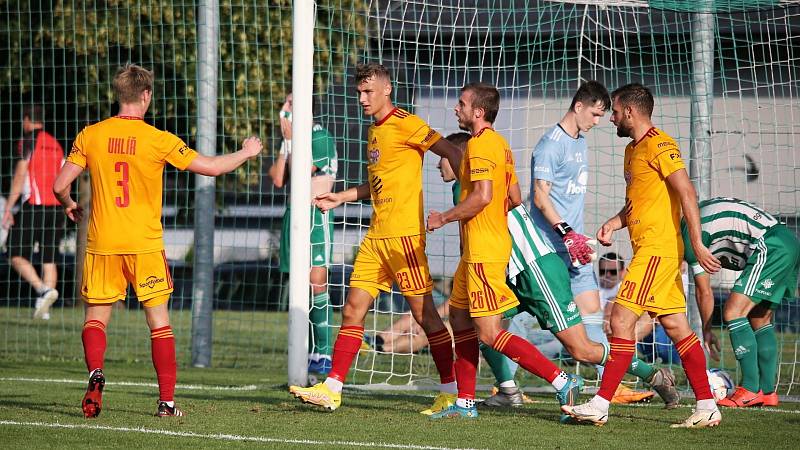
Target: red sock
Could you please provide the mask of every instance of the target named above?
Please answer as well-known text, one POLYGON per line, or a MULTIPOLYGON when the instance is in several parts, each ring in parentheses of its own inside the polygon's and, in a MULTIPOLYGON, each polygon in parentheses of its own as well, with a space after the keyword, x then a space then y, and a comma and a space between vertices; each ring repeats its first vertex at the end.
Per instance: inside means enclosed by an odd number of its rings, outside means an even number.
POLYGON ((521 366, 529 372, 551 382, 561 373, 561 370, 541 353, 537 348, 525 340, 507 331, 503 330, 498 333, 492 346, 497 351, 503 354, 521 366))
POLYGON ((688 336, 677 343, 675 345, 681 359, 684 370, 694 392, 696 400, 705 400, 713 398, 710 388, 706 371, 706 360, 705 355, 698 338, 693 332, 688 336))
POLYGON ((454 365, 455 375, 457 381, 458 391, 458 398, 467 399, 474 399, 475 397, 477 370, 479 359, 479 345, 476 332, 474 328, 454 332, 455 353, 456 357, 454 365))
POLYGON ((100 321, 94 320, 90 320, 84 323, 82 334, 82 339, 87 370, 91 372, 95 369, 102 369, 104 365, 104 355, 107 344, 105 329, 106 325, 100 321))
POLYGON ((332 368, 328 376, 344 383, 352 363, 360 348, 363 341, 364 330, 364 326, 342 326, 340 330, 333 348, 332 361, 332 368))
POLYGON ((432 333, 428 336, 428 340, 431 354, 440 375, 440 383, 445 384, 455 381, 453 362, 453 341, 447 328, 443 328, 442 330, 432 333))
POLYGON ((616 337, 612 337, 609 341, 610 345, 610 353, 604 368, 604 373, 601 382, 600 388, 596 395, 610 401, 628 369, 632 360, 635 350, 635 341, 616 337))
POLYGON ((173 401, 177 375, 177 371, 174 335, 170 326, 163 327, 151 330, 151 348, 153 365, 156 371, 159 387, 160 394, 159 401, 173 401))

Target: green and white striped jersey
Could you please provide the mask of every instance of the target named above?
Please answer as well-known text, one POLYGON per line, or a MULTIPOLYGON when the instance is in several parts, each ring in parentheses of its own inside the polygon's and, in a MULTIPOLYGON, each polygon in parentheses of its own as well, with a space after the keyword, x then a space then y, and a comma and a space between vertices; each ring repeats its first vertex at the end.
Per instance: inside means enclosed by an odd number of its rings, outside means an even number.
MULTIPOLYGON (((723 267, 731 270, 740 271, 744 269, 748 259, 756 249, 766 232, 780 222, 775 217, 750 203, 735 198, 717 197, 699 202, 702 236, 703 244, 720 260, 723 267)), ((690 243, 685 218, 682 222, 681 231, 685 246, 685 259, 692 267, 695 274, 702 273, 703 269, 698 263, 690 243)))
POLYGON ((527 209, 523 205, 519 205, 508 213, 508 227, 512 242, 512 249, 511 256, 509 261, 507 277, 513 282, 514 278, 521 272, 527 269, 532 262, 541 257, 550 253, 554 253, 554 250, 534 224, 527 209))

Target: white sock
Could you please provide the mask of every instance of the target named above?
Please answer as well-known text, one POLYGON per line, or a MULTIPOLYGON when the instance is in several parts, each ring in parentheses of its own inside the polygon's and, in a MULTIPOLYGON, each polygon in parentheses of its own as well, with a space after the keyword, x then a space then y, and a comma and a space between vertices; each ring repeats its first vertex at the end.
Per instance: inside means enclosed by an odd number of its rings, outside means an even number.
POLYGON ((39 288, 35 289, 38 295, 40 296, 46 292, 49 289, 47 285, 42 284, 39 288))
POLYGON ((705 400, 698 400, 696 403, 696 409, 699 410, 705 410, 712 411, 716 409, 717 409, 716 402, 712 399, 707 399, 705 400))
POLYGON ((474 399, 467 399, 458 397, 456 401, 456 405, 463 408, 471 408, 475 406, 475 402, 474 399))
POLYGON ((557 377, 551 382, 552 386, 557 390, 561 389, 567 384, 569 377, 567 373, 563 371, 561 371, 557 377))
POLYGON ((167 404, 170 408, 174 408, 175 405, 174 401, 163 401, 159 400, 159 402, 162 402, 167 404))
POLYGON ((590 402, 595 408, 605 412, 609 410, 610 401, 596 394, 590 401, 590 402))
POLYGON ((514 380, 508 380, 510 381, 505 381, 500 383, 498 387, 501 388, 515 388, 516 386, 516 384, 514 380))
POLYGON ((336 393, 341 393, 343 385, 344 384, 340 381, 329 377, 325 380, 324 384, 332 391, 336 393))
POLYGON ((455 381, 448 383, 440 384, 440 391, 443 392, 451 394, 457 394, 457 383, 455 381))

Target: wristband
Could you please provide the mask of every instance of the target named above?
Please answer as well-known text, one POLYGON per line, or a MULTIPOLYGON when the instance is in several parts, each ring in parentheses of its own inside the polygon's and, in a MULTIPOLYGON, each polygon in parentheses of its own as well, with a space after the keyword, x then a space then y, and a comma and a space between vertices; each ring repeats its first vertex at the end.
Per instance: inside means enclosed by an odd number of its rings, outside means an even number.
POLYGON ((552 229, 562 238, 571 231, 572 231, 572 229, 568 223, 564 222, 560 222, 552 226, 552 229))

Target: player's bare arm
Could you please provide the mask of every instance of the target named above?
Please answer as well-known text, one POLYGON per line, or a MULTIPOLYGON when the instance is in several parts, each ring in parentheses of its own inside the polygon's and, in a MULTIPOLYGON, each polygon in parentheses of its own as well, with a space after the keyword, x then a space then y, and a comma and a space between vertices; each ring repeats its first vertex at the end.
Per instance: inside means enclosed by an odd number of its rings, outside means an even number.
POLYGON ((76 223, 81 222, 83 215, 83 208, 71 198, 70 192, 72 182, 83 172, 83 168, 71 162, 67 161, 61 169, 53 185, 53 190, 56 197, 64 209, 65 215, 71 220, 76 223))
POLYGON ((471 219, 479 213, 491 202, 493 195, 491 180, 480 180, 472 182, 474 189, 462 202, 450 209, 444 212, 439 212, 434 210, 430 210, 427 222, 427 231, 431 232, 451 222, 471 219))
POLYGON ((680 169, 667 176, 666 181, 679 195, 683 212, 689 233, 690 241, 698 262, 708 274, 713 274, 721 269, 721 263, 702 242, 699 208, 697 202, 697 195, 685 169, 680 169))
POLYGON ((533 205, 542 212, 542 214, 551 226, 562 222, 563 221, 556 209, 550 198, 550 195, 552 187, 552 182, 547 180, 534 179, 533 188, 533 205))
POLYGON ((214 156, 208 156, 200 154, 191 162, 187 168, 190 172, 208 176, 217 176, 233 171, 245 162, 258 156, 263 149, 261 141, 258 137, 247 137, 243 142, 242 147, 239 151, 227 154, 214 156))
POLYGON ((10 192, 6 202, 5 208, 2 219, 2 226, 5 228, 11 228, 14 224, 14 220, 12 212, 13 207, 15 206, 22 193, 28 168, 28 160, 21 159, 16 164, 10 192))
POLYGON ((458 172, 463 154, 459 148, 446 139, 440 139, 430 147, 431 151, 442 158, 446 158, 455 172, 458 173, 458 172))
POLYGON ((610 246, 612 243, 612 239, 613 233, 617 230, 627 227, 626 218, 627 204, 615 215, 606 221, 598 230, 596 237, 599 243, 604 246, 610 246))
POLYGON ((713 333, 711 329, 711 321, 714 305, 713 293, 710 281, 710 276, 706 273, 701 273, 694 277, 695 284, 696 300, 701 318, 705 346, 713 360, 719 361, 720 344, 717 338, 713 333))
POLYGON ((508 198, 508 209, 509 211, 513 209, 522 204, 522 199, 521 190, 518 183, 515 183, 509 187, 508 198))
POLYGON ((348 189, 344 191, 324 193, 318 196, 314 199, 314 205, 323 213, 335 208, 344 203, 349 202, 353 202, 366 199, 370 197, 370 186, 367 182, 362 184, 348 189))

